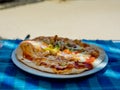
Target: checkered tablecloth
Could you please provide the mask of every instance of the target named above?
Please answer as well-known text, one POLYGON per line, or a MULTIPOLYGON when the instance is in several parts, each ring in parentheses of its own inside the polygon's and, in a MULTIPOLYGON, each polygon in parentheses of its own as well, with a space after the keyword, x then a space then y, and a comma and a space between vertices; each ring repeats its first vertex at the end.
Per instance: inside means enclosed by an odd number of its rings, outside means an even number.
POLYGON ((11 90, 15 89, 16 90, 24 90, 22 89, 29 90, 120 90, 120 42, 118 41, 104 40, 82 40, 85 42, 94 44, 99 46, 103 48, 106 52, 109 58, 109 61, 107 66, 102 70, 94 74, 87 76, 78 78, 70 79, 58 79, 46 78, 38 76, 33 75, 23 71, 14 65, 11 59, 11 56, 12 52, 17 46, 21 41, 22 40, 1 40, 0 43, 2 43, 0 50, 0 90, 7 90, 5 89, 11 90))

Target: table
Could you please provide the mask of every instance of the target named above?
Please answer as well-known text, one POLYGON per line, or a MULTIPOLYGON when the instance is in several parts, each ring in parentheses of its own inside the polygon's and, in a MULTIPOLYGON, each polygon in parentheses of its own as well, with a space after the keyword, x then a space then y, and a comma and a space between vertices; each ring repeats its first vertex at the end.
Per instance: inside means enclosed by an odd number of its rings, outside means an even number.
POLYGON ((58 79, 46 78, 38 76, 33 75, 23 71, 14 65, 11 59, 11 56, 12 52, 18 45, 22 40, 16 39, 17 40, 13 40, 7 39, 9 40, 0 40, 0 43, 3 43, 2 48, 0 48, 0 89, 2 90, 6 89, 11 90, 15 89, 16 90, 20 89, 31 90, 70 90, 120 90, 120 68, 119 70, 120 64, 120 41, 104 40, 87 40, 83 39, 83 41, 89 43, 94 44, 104 49, 106 52, 109 58, 109 61, 107 66, 102 70, 94 74, 80 78, 68 79, 58 79))

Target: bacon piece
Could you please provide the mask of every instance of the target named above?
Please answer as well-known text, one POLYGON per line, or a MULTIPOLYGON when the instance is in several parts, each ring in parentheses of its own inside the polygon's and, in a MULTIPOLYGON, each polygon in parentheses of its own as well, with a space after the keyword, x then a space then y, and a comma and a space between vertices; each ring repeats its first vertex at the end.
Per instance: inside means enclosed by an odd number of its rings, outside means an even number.
POLYGON ((32 56, 24 53, 23 52, 23 57, 31 61, 33 60, 33 57, 30 57, 32 56))
POLYGON ((85 67, 89 68, 87 69, 89 70, 93 69, 93 65, 88 63, 83 62, 84 66, 85 64, 85 67))
POLYGON ((68 64, 67 68, 70 68, 68 69, 73 68, 74 68, 74 65, 72 64, 68 64))
POLYGON ((88 68, 88 70, 92 69, 93 68, 92 64, 83 62, 82 63, 78 62, 75 62, 74 66, 75 65, 74 67, 77 69, 84 68, 88 68))

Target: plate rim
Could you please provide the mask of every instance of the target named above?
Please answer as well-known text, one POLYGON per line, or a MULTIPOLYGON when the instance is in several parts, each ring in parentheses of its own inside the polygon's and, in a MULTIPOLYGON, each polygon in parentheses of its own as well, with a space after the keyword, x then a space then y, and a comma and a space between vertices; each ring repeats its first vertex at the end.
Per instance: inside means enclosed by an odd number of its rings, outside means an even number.
POLYGON ((87 76, 95 73, 101 70, 106 67, 106 66, 108 63, 108 57, 106 53, 105 52, 105 57, 103 61, 97 66, 93 69, 88 71, 83 72, 79 74, 64 75, 54 74, 41 71, 34 69, 28 66, 27 66, 21 62, 18 61, 16 57, 16 52, 15 54, 16 50, 16 48, 12 53, 11 57, 12 61, 17 67, 26 72, 34 75, 43 77, 50 78, 62 79, 75 78, 87 76))

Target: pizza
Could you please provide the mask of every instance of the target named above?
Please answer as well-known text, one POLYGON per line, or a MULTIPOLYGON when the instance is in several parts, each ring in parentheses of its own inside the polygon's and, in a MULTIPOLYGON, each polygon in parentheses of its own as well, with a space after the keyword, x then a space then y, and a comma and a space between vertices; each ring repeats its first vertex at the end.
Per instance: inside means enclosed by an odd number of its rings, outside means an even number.
POLYGON ((105 52, 100 48, 96 46, 88 44, 82 42, 82 40, 74 39, 74 40, 69 38, 59 37, 56 35, 54 36, 40 36, 33 39, 22 41, 16 50, 16 54, 17 60, 21 63, 22 63, 27 66, 43 72, 51 73, 56 74, 68 74, 66 75, 72 74, 76 74, 81 73, 86 71, 91 70, 93 69, 103 61, 105 57, 105 52))

